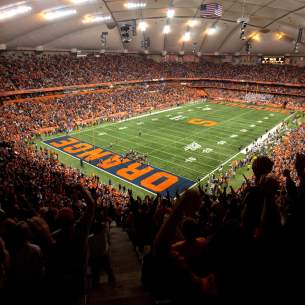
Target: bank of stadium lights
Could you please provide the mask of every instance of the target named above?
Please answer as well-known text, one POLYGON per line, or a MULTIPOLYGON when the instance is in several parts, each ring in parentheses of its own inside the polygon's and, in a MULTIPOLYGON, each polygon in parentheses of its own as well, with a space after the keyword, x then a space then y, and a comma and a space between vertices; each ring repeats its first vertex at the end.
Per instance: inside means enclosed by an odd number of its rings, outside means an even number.
POLYGON ((169 34, 171 30, 170 25, 166 24, 163 29, 163 33, 165 34, 169 34))
POLYGON ((111 16, 106 16, 98 14, 88 14, 84 16, 82 20, 82 23, 86 24, 97 23, 101 22, 110 21, 112 19, 111 16))
POLYGON ((144 8, 146 7, 146 3, 144 2, 128 2, 124 4, 124 8, 125 7, 128 9, 139 9, 144 8))
POLYGON ((139 22, 138 28, 141 32, 145 32, 148 26, 148 24, 144 21, 143 20, 139 22))
POLYGON ((167 14, 167 18, 171 19, 172 18, 174 17, 175 13, 175 12, 174 8, 170 7, 169 9, 168 7, 167 14))
POLYGON ((54 8, 53 8, 42 11, 42 13, 41 13, 44 19, 48 21, 51 21, 62 18, 77 14, 77 10, 73 8, 61 7, 56 7, 54 8))
POLYGON ((26 1, 23 1, 15 3, 0 7, 0 21, 2 21, 13 18, 19 15, 23 15, 28 13, 32 11, 32 7, 26 4, 26 1))

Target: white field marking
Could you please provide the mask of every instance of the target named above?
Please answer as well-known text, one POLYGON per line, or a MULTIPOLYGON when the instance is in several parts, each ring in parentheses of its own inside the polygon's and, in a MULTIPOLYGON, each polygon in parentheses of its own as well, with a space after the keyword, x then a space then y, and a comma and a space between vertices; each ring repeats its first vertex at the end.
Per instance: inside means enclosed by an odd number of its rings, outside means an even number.
POLYGON ((194 111, 191 109, 186 110, 189 112, 194 111))
POLYGON ((156 118, 153 118, 150 120, 154 121, 158 121, 160 119, 156 118))
POLYGON ((191 151, 195 151, 201 148, 201 145, 195 142, 193 142, 189 144, 184 147, 185 152, 186 151, 191 150, 191 151))
POLYGON ((235 134, 234 134, 233 134, 229 137, 231 138, 235 138, 239 136, 235 134))
POLYGON ((257 126, 255 124, 251 124, 250 127, 253 128, 257 126))
POLYGON ((264 123, 260 120, 258 121, 256 122, 258 123, 264 123))
POLYGON ((107 133, 105 132, 100 132, 102 133, 98 133, 98 135, 103 136, 103 135, 107 135, 107 133))
POLYGON ((210 148, 206 148, 202 150, 202 153, 209 153, 213 151, 214 150, 210 148))
POLYGON ((265 120, 269 119, 269 117, 265 116, 267 117, 264 117, 265 120))
POLYGON ((173 120, 177 121, 185 119, 187 117, 180 115, 177 116, 169 118, 169 120, 173 120))
POLYGON ((120 130, 124 130, 128 128, 129 127, 124 126, 122 127, 117 128, 120 130))
POLYGON ((144 122, 137 122, 136 125, 144 125, 144 122))
POLYGON ((185 112, 181 111, 179 112, 177 113, 180 114, 184 113, 185 112))
POLYGON ((185 160, 186 163, 189 162, 191 163, 197 160, 197 159, 193 157, 190 157, 186 159, 185 160))
POLYGON ((217 143, 218 145, 222 145, 226 144, 226 141, 225 141, 221 140, 223 141, 218 141, 217 143))
POLYGON ((199 106, 195 107, 198 109, 202 109, 203 108, 199 106))
POLYGON ((270 116, 274 116, 274 114, 272 113, 270 114, 268 115, 270 116))
POLYGON ((206 107, 201 109, 204 111, 208 111, 213 109, 212 108, 206 107))
MULTIPOLYGON (((93 165, 86 161, 82 161, 85 163, 92 167, 93 167, 112 176, 121 180, 134 186, 152 194, 155 195, 155 193, 148 190, 127 180, 124 179, 109 172, 105 171, 105 170, 93 165)), ((49 146, 52 150, 56 150, 73 158, 78 160, 80 159, 76 157, 60 150, 48 144, 43 142, 43 144, 49 146)), ((189 178, 188 180, 190 180, 189 178)))
MULTIPOLYGON (((241 153, 239 152, 237 153, 228 159, 219 166, 217 167, 212 171, 206 175, 193 185, 188 189, 191 189, 198 185, 198 184, 206 179, 215 172, 220 168, 218 167, 223 167, 228 163, 238 156, 241 153)), ((271 129, 277 128, 282 122, 287 121, 290 117, 294 115, 294 113, 287 117, 273 128, 271 129)), ((243 151, 245 151, 250 148, 251 148, 253 144, 252 143, 246 147, 243 151)), ((264 135, 266 135, 270 132, 268 132, 264 135)))
POLYGON ((245 133, 249 130, 245 129, 241 129, 240 131, 244 133, 245 133))

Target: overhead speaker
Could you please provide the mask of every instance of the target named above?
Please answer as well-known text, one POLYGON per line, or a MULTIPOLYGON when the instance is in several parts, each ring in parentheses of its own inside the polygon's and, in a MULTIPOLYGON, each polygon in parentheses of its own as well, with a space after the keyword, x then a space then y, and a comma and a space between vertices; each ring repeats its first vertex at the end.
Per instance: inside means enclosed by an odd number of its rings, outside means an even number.
POLYGON ((107 21, 106 25, 109 30, 111 30, 115 28, 116 27, 116 23, 112 21, 108 22, 107 21))

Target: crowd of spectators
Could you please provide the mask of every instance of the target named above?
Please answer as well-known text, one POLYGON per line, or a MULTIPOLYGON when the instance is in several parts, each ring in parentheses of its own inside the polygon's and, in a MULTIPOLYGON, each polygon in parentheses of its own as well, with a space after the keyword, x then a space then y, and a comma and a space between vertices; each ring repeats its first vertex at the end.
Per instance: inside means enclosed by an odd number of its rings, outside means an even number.
MULTIPOLYGON (((134 198, 132 192, 120 186, 116 189, 100 180, 97 176, 89 177, 77 170, 66 166, 59 161, 57 154, 37 147, 32 141, 32 136, 41 128, 55 127, 56 132, 78 127, 79 121, 93 118, 106 119, 119 119, 135 115, 139 112, 186 102, 197 97, 197 90, 185 87, 153 86, 149 87, 119 90, 111 93, 69 95, 52 100, 39 100, 16 103, 6 103, 0 106, 0 284, 1 304, 79 304, 80 297, 87 291, 89 281, 94 288, 99 285, 100 272, 103 267, 107 271, 109 285, 116 285, 116 278, 111 266, 109 227, 112 220, 124 228, 137 251, 143 255, 142 283, 156 299, 177 304, 261 304, 274 303, 285 304, 304 303, 302 285, 304 249, 301 243, 304 229, 305 175, 305 125, 296 127, 284 136, 277 134, 273 143, 268 149, 269 156, 260 156, 258 151, 252 165, 254 177, 247 180, 241 189, 235 190, 226 186, 212 190, 201 185, 173 198, 160 196, 140 198, 134 198)), ((18 87, 30 87, 89 81, 115 77, 125 77, 124 73, 129 70, 130 78, 160 75, 153 62, 144 69, 139 58, 116 56, 112 65, 107 57, 79 59, 48 57, 49 68, 44 57, 25 56, 1 63, 0 71, 18 87), (92 79, 93 73, 97 75, 102 64, 97 65, 97 61, 103 59, 108 71, 92 79), (75 66, 79 60, 79 69, 77 74, 75 66), (62 65, 66 65, 67 70, 63 72, 62 65), (118 64, 122 64, 122 69, 118 70, 118 64)), ((222 77, 245 77, 248 68, 228 68, 224 65, 222 77)), ((271 80, 279 72, 279 80, 284 80, 276 67, 273 76, 268 65, 268 74, 262 74, 261 67, 253 68, 253 77, 271 80)), ((298 70, 288 67, 281 67, 291 82, 303 80, 298 70)), ((167 64, 164 69, 183 74, 187 73, 180 64, 167 64)), ((207 69, 204 73, 219 77, 221 72, 216 66, 214 73, 207 69)))
POLYGON ((177 77, 202 77, 244 80, 271 81, 295 83, 304 83, 304 68, 290 66, 264 65, 235 65, 227 63, 220 64, 216 64, 202 60, 198 63, 193 62, 183 63, 170 62, 168 63, 159 63, 143 56, 131 55, 101 55, 98 57, 91 55, 84 57, 77 57, 74 55, 57 55, 17 54, 3 53, 0 57, 0 77, 1 90, 5 91, 9 90, 39 88, 103 82, 151 79, 177 77))
POLYGON ((239 101, 250 102, 269 105, 277 105, 277 106, 293 110, 304 110, 304 106, 305 98, 304 96, 294 96, 278 95, 274 95, 269 93, 263 94, 265 93, 246 92, 233 89, 211 88, 205 88, 205 91, 211 99, 221 99, 227 101, 239 101))
POLYGON ((300 96, 305 98, 305 86, 291 86, 276 84, 278 85, 247 83, 247 82, 225 81, 218 81, 210 80, 208 81, 195 81, 193 86, 198 86, 206 88, 226 89, 231 90, 236 90, 240 91, 258 93, 273 94, 277 94, 289 96, 300 96))
POLYGON ((0 118, 2 134, 4 139, 8 139, 9 135, 16 137, 20 135, 20 132, 35 134, 44 129, 49 129, 53 132, 61 132, 74 129, 95 122, 101 122, 107 120, 111 120, 124 119, 144 112, 148 112, 154 109, 167 108, 176 105, 178 101, 181 104, 199 98, 198 92, 194 88, 160 85, 154 85, 135 88, 124 88, 100 93, 80 94, 66 95, 66 96, 47 99, 38 99, 19 102, 15 102, 5 103, 0 109, 0 118))

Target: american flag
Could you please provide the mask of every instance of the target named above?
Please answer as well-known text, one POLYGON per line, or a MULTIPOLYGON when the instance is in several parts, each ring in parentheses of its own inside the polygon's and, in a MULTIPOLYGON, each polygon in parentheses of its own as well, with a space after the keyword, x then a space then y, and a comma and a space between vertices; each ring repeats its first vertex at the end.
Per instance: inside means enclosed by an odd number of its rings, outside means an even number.
POLYGON ((200 16, 204 18, 220 18, 222 15, 223 10, 223 6, 221 4, 217 3, 210 3, 208 4, 201 4, 200 7, 200 16))

